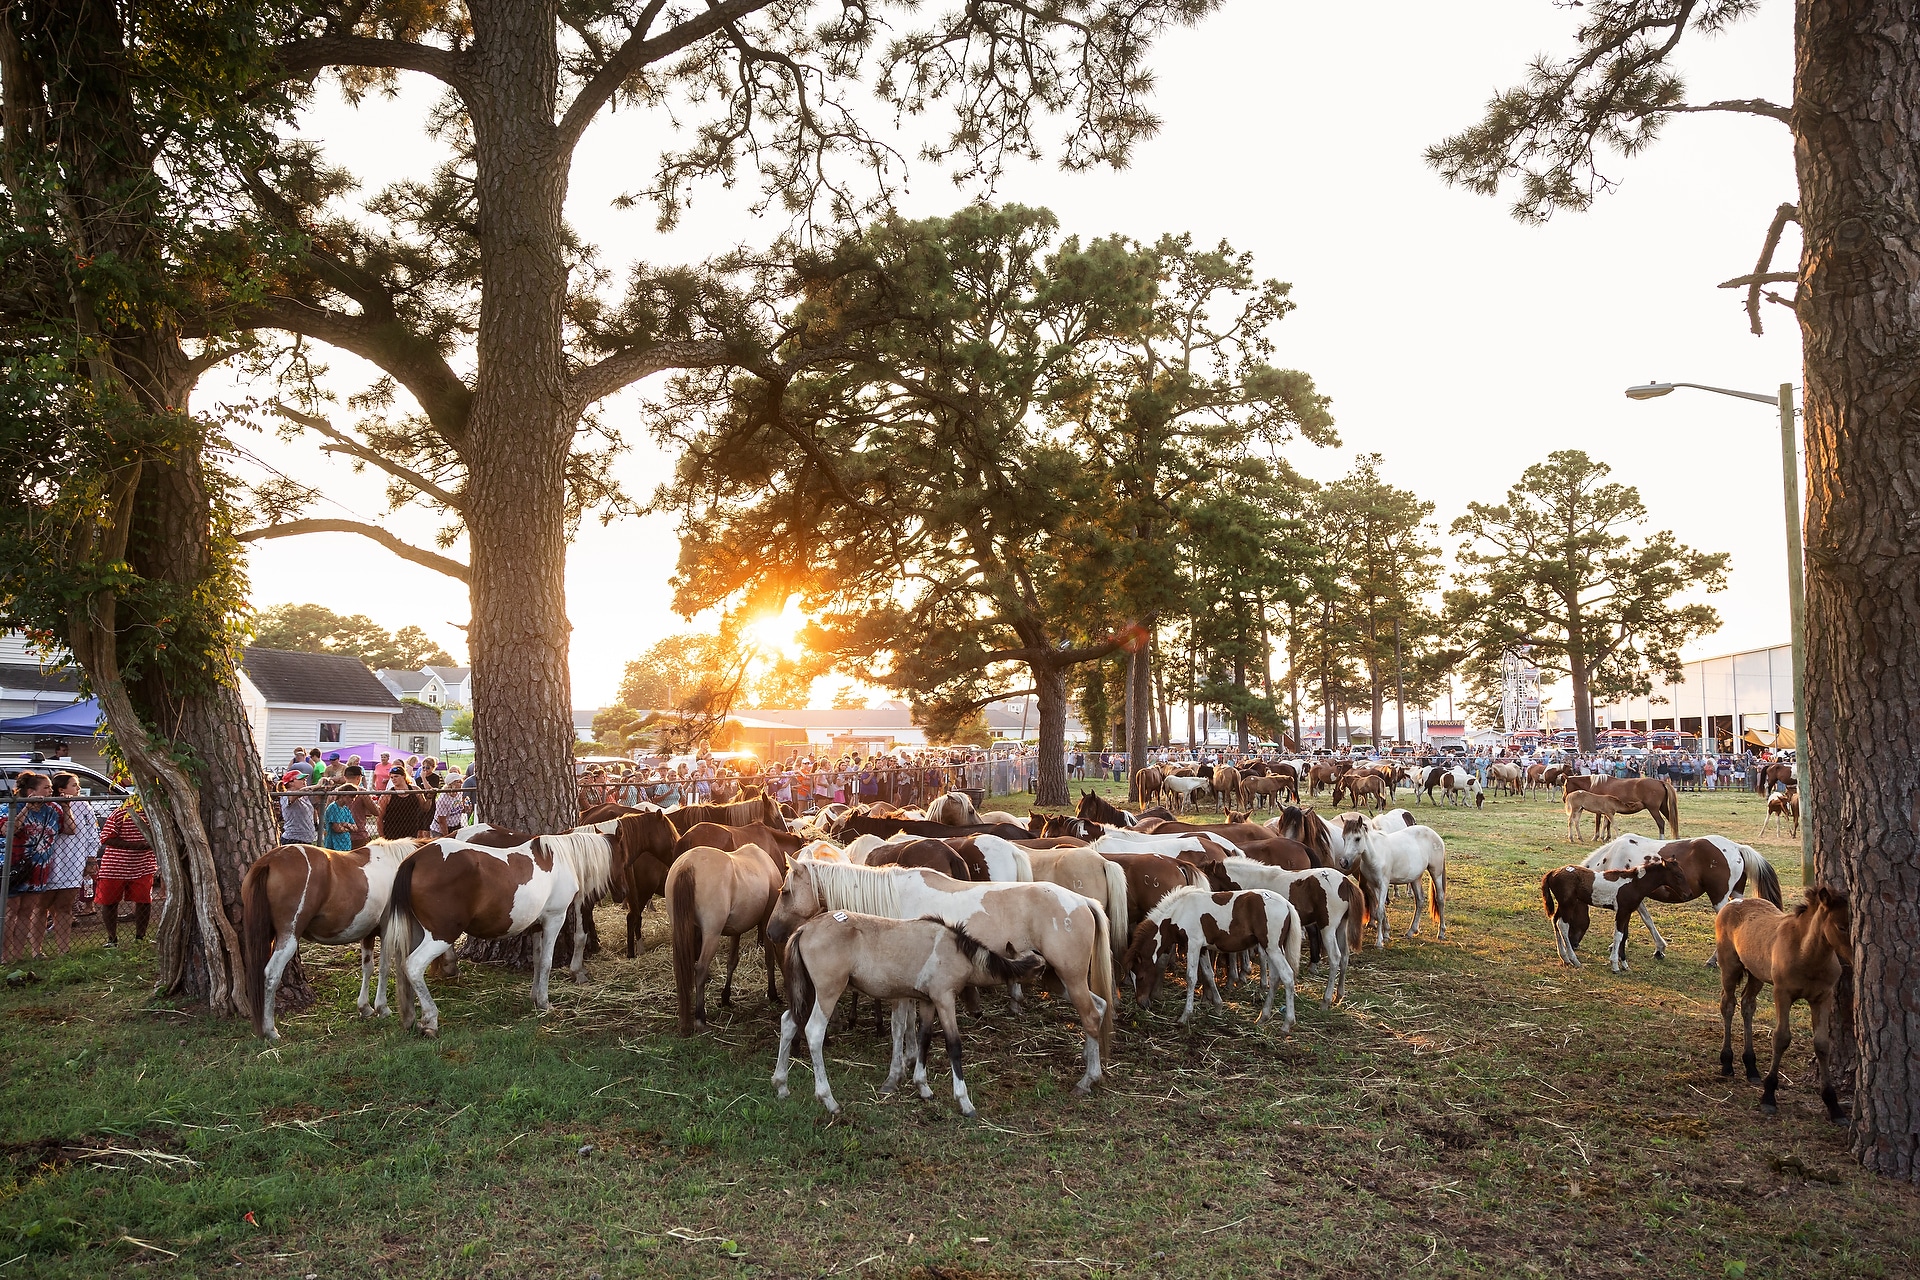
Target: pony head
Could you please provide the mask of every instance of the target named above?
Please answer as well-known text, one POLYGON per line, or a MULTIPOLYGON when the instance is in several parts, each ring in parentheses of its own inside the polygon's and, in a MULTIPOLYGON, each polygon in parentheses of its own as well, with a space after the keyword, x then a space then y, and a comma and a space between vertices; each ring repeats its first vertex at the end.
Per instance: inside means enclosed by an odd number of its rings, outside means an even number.
POLYGON ((1171 956, 1183 937, 1182 930, 1170 919, 1157 919, 1148 918, 1136 928, 1123 959, 1123 970, 1132 977, 1137 1004, 1147 1005, 1156 994, 1167 957, 1171 956))
POLYGON ((1843 964, 1852 965, 1854 961, 1850 932, 1851 911, 1849 901, 1844 893, 1822 886, 1816 885, 1805 889, 1805 905, 1797 910, 1816 915, 1822 938, 1840 958, 1843 964))

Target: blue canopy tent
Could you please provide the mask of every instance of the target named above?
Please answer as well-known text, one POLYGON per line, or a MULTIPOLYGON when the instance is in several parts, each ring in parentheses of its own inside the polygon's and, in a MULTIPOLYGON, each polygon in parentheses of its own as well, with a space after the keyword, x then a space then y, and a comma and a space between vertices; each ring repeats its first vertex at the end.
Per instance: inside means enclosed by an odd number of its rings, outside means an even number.
POLYGON ((39 737, 94 737, 103 725, 98 699, 87 699, 68 706, 30 716, 0 721, 0 735, 39 737))

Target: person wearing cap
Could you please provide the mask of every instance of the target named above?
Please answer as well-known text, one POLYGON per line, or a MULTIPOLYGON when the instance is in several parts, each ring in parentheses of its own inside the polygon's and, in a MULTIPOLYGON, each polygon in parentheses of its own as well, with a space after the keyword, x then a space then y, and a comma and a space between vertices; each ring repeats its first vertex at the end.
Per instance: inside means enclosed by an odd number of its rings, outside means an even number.
POLYGON ((307 784, 291 771, 283 783, 283 793, 280 799, 281 821, 281 841, 287 844, 317 844, 319 840, 313 801, 307 793, 307 784))

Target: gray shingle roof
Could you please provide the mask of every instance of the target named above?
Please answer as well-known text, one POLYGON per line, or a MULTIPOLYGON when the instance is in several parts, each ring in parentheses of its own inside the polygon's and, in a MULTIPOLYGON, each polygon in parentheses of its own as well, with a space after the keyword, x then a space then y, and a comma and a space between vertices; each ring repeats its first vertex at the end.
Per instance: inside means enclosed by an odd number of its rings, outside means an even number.
POLYGON ((0 664, 0 688, 25 691, 78 693, 77 674, 69 670, 58 670, 23 664, 0 664))
POLYGON ((426 687, 433 677, 425 671, 404 669, 382 669, 375 674, 383 681, 396 685, 405 693, 416 692, 426 687))
POLYGON ((392 731, 396 733, 430 734, 442 731, 442 721, 440 712, 436 708, 404 703, 392 723, 392 731))
POLYGON ((278 651, 249 646, 243 653, 242 666, 250 680, 269 704, 368 708, 399 711, 400 702, 360 658, 349 655, 278 651))

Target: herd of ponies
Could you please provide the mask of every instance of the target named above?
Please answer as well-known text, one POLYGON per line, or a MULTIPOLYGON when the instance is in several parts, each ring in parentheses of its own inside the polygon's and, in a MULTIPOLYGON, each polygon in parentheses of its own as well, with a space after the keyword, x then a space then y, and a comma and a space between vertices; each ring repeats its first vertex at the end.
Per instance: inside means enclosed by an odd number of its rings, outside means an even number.
MULTIPOLYGON (((1078 1021, 1084 1062, 1076 1093, 1101 1081, 1124 985, 1145 1006, 1171 970, 1185 979, 1184 1025, 1201 992, 1224 1009, 1222 986, 1259 980, 1257 1024, 1280 1002, 1282 1027, 1291 1032, 1302 962, 1324 966, 1323 1006, 1343 997, 1348 967, 1369 932, 1385 948, 1389 903, 1400 885, 1413 891, 1412 936, 1425 916, 1447 937, 1446 842, 1407 809, 1325 816, 1290 802, 1264 823, 1238 811, 1219 824, 1186 823, 1165 806, 1129 813, 1086 791, 1072 815, 985 813, 956 791, 920 809, 837 805, 800 818, 765 794, 722 806, 597 806, 566 834, 532 834, 473 824, 454 837, 375 840, 348 851, 282 844, 255 861, 242 882, 242 949, 255 1031, 276 1041, 275 995, 301 940, 361 948, 360 1013, 383 1016, 390 968, 402 1026, 436 1036, 440 1017, 427 978, 452 968, 457 941, 532 935, 532 1003, 544 1012, 557 943, 568 934, 570 977, 581 984, 599 900, 626 905, 628 956, 642 951, 641 912, 663 898, 671 942, 678 1024, 683 1036, 705 1027, 708 979, 723 944, 730 949, 720 1002, 730 1005, 742 938, 755 937, 765 962, 768 1000, 782 1008, 774 1084, 783 1098, 795 1041, 804 1038, 819 1103, 837 1112, 823 1047, 840 997, 863 995, 891 1011, 892 1054, 883 1092, 897 1088, 910 1067, 919 1097, 932 1097, 926 1071, 936 1028, 942 1035, 958 1109, 975 1114, 964 1077, 958 1006, 979 1012, 980 988, 1005 987, 1011 1013, 1022 1013, 1027 985, 1048 982, 1078 1021)), ((1774 986, 1777 1022, 1763 1105, 1773 1110, 1791 1003, 1809 1002, 1828 1113, 1839 1109, 1826 1069, 1833 988, 1849 952, 1845 899, 1815 891, 1792 913, 1782 911, 1779 878, 1759 852, 1720 836, 1678 840, 1677 810, 1652 797, 1645 807, 1675 839, 1625 834, 1543 879, 1542 900, 1562 962, 1573 965, 1595 907, 1615 911, 1609 965, 1627 969, 1627 924, 1639 914, 1662 957, 1666 946, 1646 905, 1707 898, 1714 908, 1726 1038, 1722 1069, 1732 1073, 1731 1012, 1742 1004, 1747 1075, 1759 1081, 1751 1026, 1760 988, 1774 986)))

